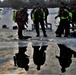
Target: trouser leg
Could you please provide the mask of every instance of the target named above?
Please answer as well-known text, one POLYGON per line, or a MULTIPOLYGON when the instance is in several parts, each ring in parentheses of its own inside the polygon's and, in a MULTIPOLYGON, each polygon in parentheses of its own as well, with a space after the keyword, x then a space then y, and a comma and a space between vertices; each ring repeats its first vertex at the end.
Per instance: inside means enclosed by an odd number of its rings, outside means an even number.
POLYGON ((45 21, 44 19, 46 27, 48 27, 47 22, 47 16, 45 16, 45 21))
POLYGON ((19 26, 18 29, 18 37, 19 39, 23 38, 22 31, 23 27, 22 29, 22 26, 19 26))
POLYGON ((68 36, 70 32, 70 24, 67 20, 65 27, 65 36, 68 36))
POLYGON ((44 25, 44 21, 42 20, 40 20, 41 27, 43 32, 44 36, 46 36, 46 33, 44 25))
POLYGON ((39 36, 40 35, 39 30, 39 22, 37 21, 33 22, 35 23, 35 25, 37 36, 39 36))
POLYGON ((57 30, 56 31, 56 35, 61 36, 64 32, 64 20, 60 20, 60 23, 57 30))
POLYGON ((45 19, 46 25, 47 23, 47 17, 46 15, 45 19))

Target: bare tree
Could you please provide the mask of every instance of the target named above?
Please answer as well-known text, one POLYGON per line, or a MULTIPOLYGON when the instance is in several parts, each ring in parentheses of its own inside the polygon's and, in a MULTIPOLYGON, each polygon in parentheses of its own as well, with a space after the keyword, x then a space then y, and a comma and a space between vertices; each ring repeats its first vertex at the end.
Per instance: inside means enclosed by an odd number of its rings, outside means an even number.
POLYGON ((0 2, 0 6, 4 6, 7 7, 5 6, 11 7, 9 6, 16 8, 18 8, 26 6, 29 8, 30 7, 31 9, 33 5, 34 7, 38 1, 40 5, 44 5, 45 4, 49 7, 55 7, 59 6, 61 2, 62 2, 72 5, 75 3, 76 3, 76 0, 4 0, 4 2, 0 2))

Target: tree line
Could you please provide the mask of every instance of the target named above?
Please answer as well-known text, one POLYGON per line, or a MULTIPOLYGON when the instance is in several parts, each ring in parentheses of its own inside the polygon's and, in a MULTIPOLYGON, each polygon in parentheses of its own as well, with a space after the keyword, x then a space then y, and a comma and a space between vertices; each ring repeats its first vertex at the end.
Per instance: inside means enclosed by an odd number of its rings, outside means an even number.
POLYGON ((46 4, 46 6, 50 8, 51 7, 59 7, 62 1, 65 3, 66 3, 71 6, 75 3, 76 3, 76 0, 4 0, 2 3, 0 0, 0 7, 10 7, 18 9, 17 8, 28 6, 26 7, 31 8, 36 5, 36 4, 38 1, 41 6, 45 4, 46 4))

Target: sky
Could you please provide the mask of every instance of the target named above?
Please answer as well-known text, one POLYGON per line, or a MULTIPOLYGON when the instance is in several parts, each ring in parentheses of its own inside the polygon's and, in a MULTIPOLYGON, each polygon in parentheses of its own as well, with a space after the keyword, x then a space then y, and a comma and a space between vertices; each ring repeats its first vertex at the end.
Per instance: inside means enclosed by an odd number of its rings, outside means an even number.
POLYGON ((5 0, 0 0, 2 2, 5 0))

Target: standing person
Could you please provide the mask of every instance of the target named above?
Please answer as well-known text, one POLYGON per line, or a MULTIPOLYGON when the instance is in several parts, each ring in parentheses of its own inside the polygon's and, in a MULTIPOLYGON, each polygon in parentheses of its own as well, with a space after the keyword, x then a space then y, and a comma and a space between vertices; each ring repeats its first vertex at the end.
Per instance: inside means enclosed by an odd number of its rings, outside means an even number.
POLYGON ((45 38, 46 37, 47 37, 44 25, 44 18, 45 18, 44 14, 45 14, 43 10, 42 10, 40 6, 37 6, 33 13, 32 14, 34 18, 34 22, 36 30, 37 35, 35 36, 39 37, 40 36, 39 29, 39 22, 40 24, 45 38))
POLYGON ((25 6, 23 10, 24 15, 25 13, 25 19, 26 17, 25 22, 26 27, 29 27, 27 26, 28 20, 28 15, 27 11, 28 11, 27 7, 25 6))
MULTIPOLYGON (((73 4, 72 9, 71 7, 72 13, 73 16, 72 17, 72 27, 74 28, 76 23, 76 4, 73 4)), ((73 30, 74 30, 75 29, 73 29, 73 30)))
POLYGON ((70 32, 70 19, 72 16, 72 15, 64 6, 63 4, 60 8, 60 10, 58 14, 55 18, 56 19, 58 17, 60 17, 60 23, 57 30, 56 31, 56 37, 61 37, 61 36, 64 32, 64 37, 68 37, 70 32), (64 31, 65 29, 65 33, 64 31))
POLYGON ((43 10, 45 13, 45 19, 44 20, 46 24, 46 28, 47 26, 47 17, 49 14, 48 7, 47 9, 46 5, 43 6, 43 10))
POLYGON ((34 12, 36 8, 36 6, 33 6, 33 8, 31 12, 31 18, 33 22, 35 28, 35 22, 34 24, 35 21, 34 16, 34 12))
POLYGON ((22 33, 22 31, 24 27, 25 23, 26 25, 27 19, 27 14, 26 14, 24 9, 23 9, 19 11, 18 11, 16 15, 16 19, 18 27, 18 37, 19 39, 23 39, 24 37, 22 33))

